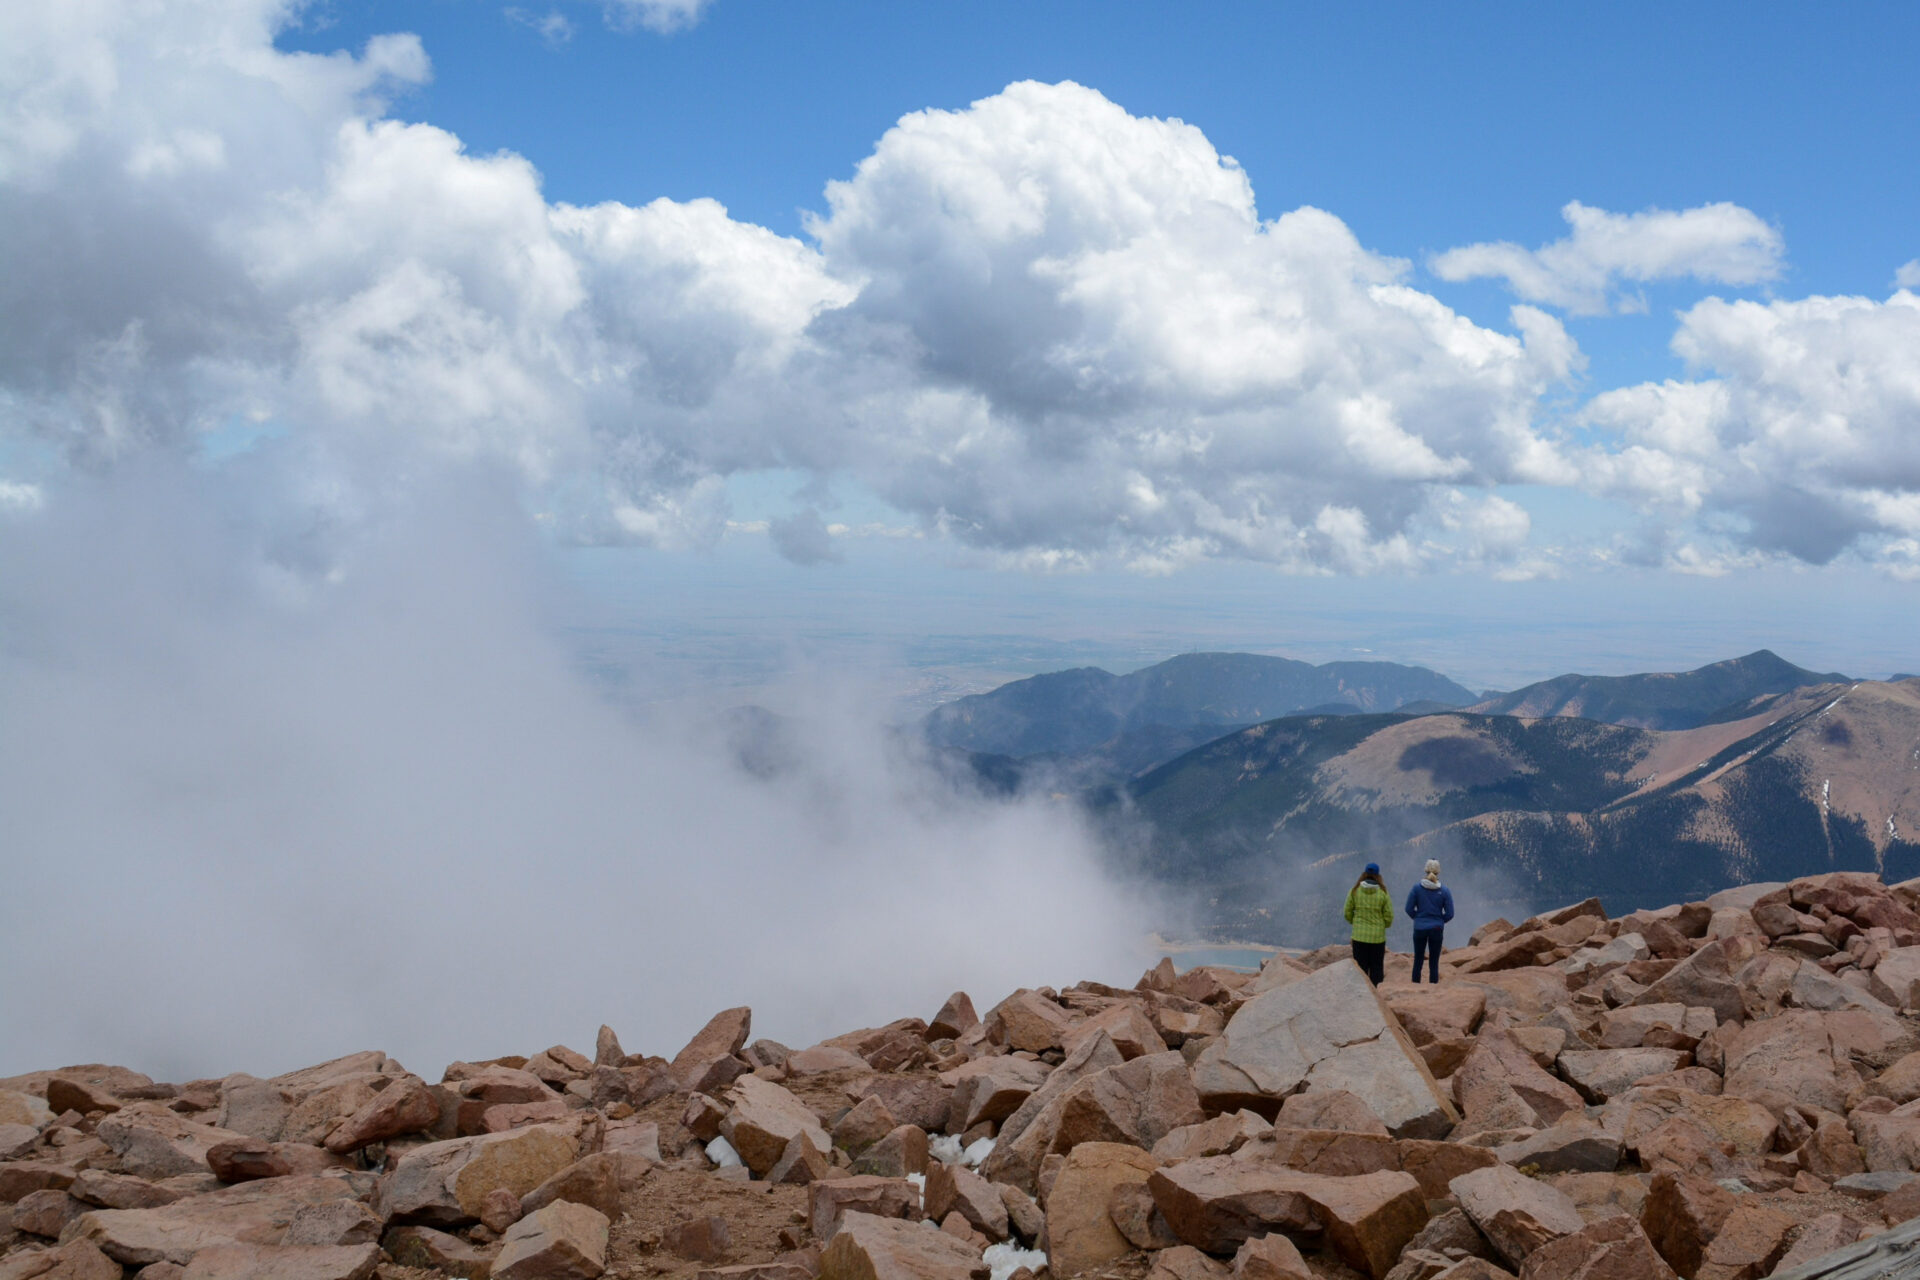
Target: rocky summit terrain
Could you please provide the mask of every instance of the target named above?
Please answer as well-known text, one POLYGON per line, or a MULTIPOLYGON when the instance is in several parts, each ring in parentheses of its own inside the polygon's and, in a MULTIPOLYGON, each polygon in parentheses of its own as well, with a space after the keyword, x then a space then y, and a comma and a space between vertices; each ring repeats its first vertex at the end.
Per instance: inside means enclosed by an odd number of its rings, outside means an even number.
POLYGON ((125 1066, 74 1066, 0 1080, 0 1280, 119 1280, 687 1277, 691 1280, 1352 1280, 1585 1280, 1890 1274, 1831 1258, 1870 1255, 1920 1235, 1920 883, 1836 872, 1609 919, 1596 899, 1482 930, 1445 956, 1439 985, 1412 985, 1401 954, 1376 992, 1340 947, 1274 956, 1258 974, 1159 963, 1131 990, 1096 984, 1018 990, 980 1014, 961 992, 936 1011, 795 1049, 753 1037, 748 1009, 725 1009, 671 1058, 630 1053, 603 1027, 591 1055, 566 1048, 450 1066, 436 1084, 371 1051, 282 1075, 158 1083, 125 1066))

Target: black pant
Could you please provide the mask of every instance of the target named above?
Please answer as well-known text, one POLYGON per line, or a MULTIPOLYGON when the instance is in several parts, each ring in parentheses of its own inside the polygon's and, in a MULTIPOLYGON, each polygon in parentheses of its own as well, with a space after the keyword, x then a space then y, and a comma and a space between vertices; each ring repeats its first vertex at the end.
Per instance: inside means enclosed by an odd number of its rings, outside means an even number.
POLYGON ((1428 964, 1429 980, 1431 984, 1438 984, 1438 960, 1442 945, 1443 929, 1437 927, 1429 929, 1416 929, 1413 934, 1414 952, 1412 980, 1417 984, 1420 980, 1419 974, 1423 956, 1428 964))
POLYGON ((1367 975, 1372 983, 1377 986, 1384 980, 1384 958, 1386 947, 1385 942, 1373 943, 1356 940, 1351 943, 1353 959, 1367 975))

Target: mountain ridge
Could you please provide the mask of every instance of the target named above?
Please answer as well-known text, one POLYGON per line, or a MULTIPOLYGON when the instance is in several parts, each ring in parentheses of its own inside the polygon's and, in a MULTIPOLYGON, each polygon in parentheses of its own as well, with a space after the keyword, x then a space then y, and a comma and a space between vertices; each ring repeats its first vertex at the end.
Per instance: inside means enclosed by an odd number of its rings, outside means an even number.
POLYGON ((1473 703, 1467 709, 1481 713, 1533 717, 1566 715, 1650 729, 1683 729, 1697 727, 1719 713, 1762 697, 1782 695, 1810 685, 1848 683, 1850 678, 1837 672, 1819 673, 1798 667, 1764 648, 1751 653, 1682 672, 1639 673, 1619 676, 1562 675, 1473 703))
POLYGON ((1186 654, 1120 677, 1096 667, 1080 667, 1030 677, 938 707, 919 723, 929 744, 994 759, 999 781, 1031 774, 1047 792, 1092 790, 1142 775, 1182 754, 1256 723, 1291 716, 1441 713, 1453 709, 1526 718, 1572 717, 1650 729, 1674 730, 1745 719, 1791 700, 1796 689, 1849 680, 1844 675, 1808 671, 1765 649, 1688 671, 1607 676, 1562 675, 1506 693, 1478 694, 1427 668, 1376 662, 1307 663, 1262 655, 1217 653, 1186 654))
POLYGON ((1384 662, 1338 662, 1315 665, 1292 659, 1244 653, 1194 653, 1181 655, 1122 676, 1089 666, 1038 675, 942 705, 923 719, 923 730, 933 744, 1019 757, 1050 753, 1075 754, 1101 748, 1127 733, 1179 731, 1209 726, 1227 730, 1333 701, 1349 704, 1359 711, 1389 710, 1415 700, 1465 706, 1479 695, 1427 668, 1384 662))
MULTIPOLYGON (((1653 730, 1564 716, 1520 717, 1460 710, 1435 714, 1281 718, 1224 736, 1096 797, 1095 809, 1115 824, 1143 819, 1150 834, 1136 850, 1137 869, 1155 883, 1194 886, 1230 904, 1261 900, 1270 927, 1262 940, 1295 943, 1321 937, 1337 923, 1272 912, 1276 884, 1289 896, 1308 869, 1379 861, 1403 884, 1430 854, 1486 878, 1521 903, 1600 895, 1630 907, 1712 892, 1733 883, 1835 870, 1920 874, 1920 681, 1812 685, 1784 698, 1767 696, 1749 716, 1678 730, 1653 730)), ((1244 932, 1257 918, 1230 909, 1213 912, 1214 924, 1244 932)))

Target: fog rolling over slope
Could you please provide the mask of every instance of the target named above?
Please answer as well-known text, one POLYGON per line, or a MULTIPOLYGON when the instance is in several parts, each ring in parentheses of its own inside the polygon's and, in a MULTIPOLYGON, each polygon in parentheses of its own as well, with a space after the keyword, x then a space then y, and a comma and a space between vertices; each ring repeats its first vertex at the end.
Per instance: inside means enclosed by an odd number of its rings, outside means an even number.
POLYGON ((265 1075, 369 1046, 432 1074, 449 1059, 586 1039, 608 1021, 634 1052, 671 1052, 717 1008, 747 1002, 768 1011, 755 1032, 797 1044, 909 1008, 930 1013, 957 987, 994 1000, 1020 983, 1137 976, 1149 917, 1102 873, 1095 844, 1071 807, 960 795, 885 735, 858 685, 819 678, 804 702, 812 731, 798 766, 756 773, 741 767, 713 725, 627 718, 586 686, 549 629, 551 578, 510 486, 487 472, 452 469, 434 481, 359 478, 360 520, 327 520, 306 496, 315 460, 282 467, 271 449, 237 467, 127 466, 108 477, 74 478, 33 522, 0 522, 0 772, 8 873, 0 930, 24 980, 0 986, 0 1075, 66 1062, 116 1061, 171 1079, 237 1069, 265 1075))

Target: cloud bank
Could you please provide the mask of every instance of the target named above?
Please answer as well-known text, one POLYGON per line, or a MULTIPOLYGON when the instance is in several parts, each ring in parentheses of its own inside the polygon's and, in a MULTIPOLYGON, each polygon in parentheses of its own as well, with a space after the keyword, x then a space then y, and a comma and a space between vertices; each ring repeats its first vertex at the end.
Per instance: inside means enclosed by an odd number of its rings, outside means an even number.
MULTIPOLYGON (((561 538, 701 547, 727 528, 726 477, 778 467, 848 480, 879 496, 929 534, 1026 566, 1121 564, 1161 572, 1214 556, 1252 559, 1303 572, 1368 573, 1460 567, 1520 575, 1545 566, 1512 486, 1580 488, 1698 523, 1681 532, 1732 558, 1858 556, 1900 565, 1919 491, 1901 469, 1861 479, 1860 463, 1899 452, 1908 348, 1875 339, 1850 350, 1848 378, 1784 372, 1744 315, 1768 313, 1779 336, 1851 301, 1702 301, 1683 318, 1674 349, 1708 375, 1672 390, 1618 389, 1567 410, 1584 357, 1550 307, 1584 315, 1637 304, 1623 287, 1677 277, 1740 287, 1778 278, 1780 232, 1734 203, 1624 214, 1568 203, 1569 237, 1536 250, 1489 243, 1448 251, 1430 264, 1442 280, 1500 276, 1522 297, 1503 330, 1475 324, 1417 285, 1411 264, 1365 248, 1335 214, 1308 207, 1262 218, 1250 178, 1189 123, 1136 117, 1089 87, 1021 83, 965 108, 907 114, 826 198, 799 240, 736 219, 710 199, 573 206, 547 201, 529 158, 468 153, 450 132, 388 118, 387 102, 432 75, 426 51, 407 34, 327 57, 277 52, 271 39, 293 11, 281 0, 230 0, 220 5, 14 9, 0 23, 0 251, 15 268, 0 283, 0 428, 20 442, 0 481, 31 486, 62 465, 99 466, 149 448, 190 456, 252 431, 291 431, 450 461, 505 464, 561 538), (1773 514, 1806 499, 1827 513, 1813 536, 1785 536, 1773 514), (1773 446, 1786 419, 1834 424, 1773 446), (1706 437, 1738 446, 1738 462, 1701 458, 1706 437), (1697 418, 1721 388, 1728 418, 1697 418)), ((682 0, 615 9, 654 26, 686 25, 703 6, 682 0)), ((1851 338, 1901 321, 1898 296, 1843 324, 1851 338)), ((792 512, 786 552, 821 560, 797 541, 808 515, 792 512)))
MULTIPOLYGON (((1624 451, 1593 459, 1593 476, 1604 487, 1680 522, 1700 518, 1732 530, 1737 547, 1822 565, 1852 547, 1872 547, 1882 564, 1903 578, 1920 575, 1920 328, 1920 298, 1903 289, 1884 302, 1858 297, 1821 297, 1766 303, 1705 300, 1682 314, 1673 349, 1710 377, 1622 388, 1596 396, 1583 412, 1589 421, 1628 443, 1624 451)), ((1724 560, 1708 557, 1702 564, 1718 568, 1724 560)))
POLYGON ((549 582, 538 542, 518 518, 514 486, 492 470, 455 471, 391 497, 353 532, 329 525, 309 479, 325 462, 275 445, 250 460, 246 477, 155 464, 65 487, 40 523, 1 522, 0 811, 7 813, 7 892, 0 896, 0 932, 10 969, 39 976, 0 988, 0 1075, 76 1061, 123 1061, 165 1078, 280 1071, 362 1047, 382 1047, 422 1072, 452 1060, 590 1042, 602 1020, 617 1027, 630 1051, 671 1054, 718 1007, 754 1004, 757 1033, 798 1045, 854 1027, 933 1010, 956 987, 992 1002, 1021 984, 1132 980, 1144 966, 1149 918, 1101 873, 1094 842, 1066 807, 967 799, 882 734, 858 688, 824 686, 789 737, 733 743, 707 720, 631 722, 575 674, 559 641, 540 626, 549 582))

